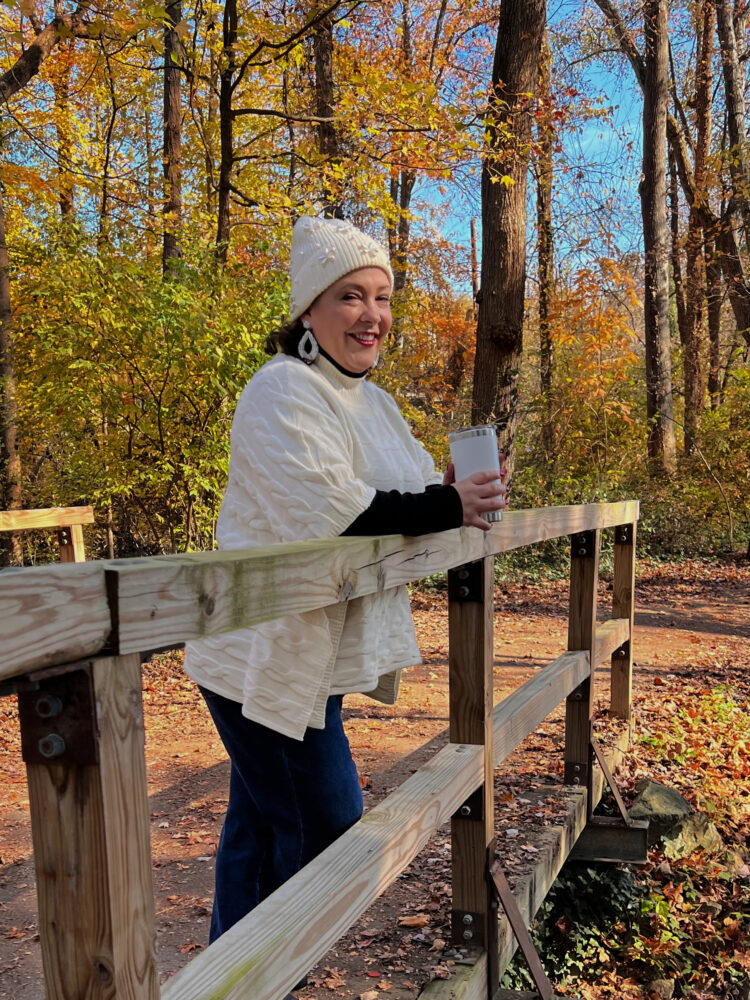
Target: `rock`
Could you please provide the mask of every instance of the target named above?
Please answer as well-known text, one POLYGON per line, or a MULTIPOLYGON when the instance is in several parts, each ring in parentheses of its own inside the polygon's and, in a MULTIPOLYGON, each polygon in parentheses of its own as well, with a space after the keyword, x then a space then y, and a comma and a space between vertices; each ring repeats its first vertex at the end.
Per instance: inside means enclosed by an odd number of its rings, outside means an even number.
POLYGON ((687 800, 674 789, 649 779, 642 779, 636 783, 637 798, 627 812, 632 819, 649 820, 648 843, 654 843, 671 830, 685 817, 690 814, 691 808, 687 800))
POLYGON ((724 849, 724 843, 717 829, 704 813, 696 813, 686 817, 678 823, 664 839, 664 854, 673 860, 687 857, 694 851, 700 849, 710 853, 717 853, 724 849))
POLYGON ((671 1000, 674 995, 675 983, 675 979, 657 979, 648 984, 648 996, 654 1000, 671 1000))

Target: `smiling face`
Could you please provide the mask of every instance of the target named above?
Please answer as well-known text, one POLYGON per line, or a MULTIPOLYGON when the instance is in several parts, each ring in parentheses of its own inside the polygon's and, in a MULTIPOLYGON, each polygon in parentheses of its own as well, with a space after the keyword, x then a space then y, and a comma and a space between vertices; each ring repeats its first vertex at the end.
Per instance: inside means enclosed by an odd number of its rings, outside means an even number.
POLYGON ((364 267, 351 272, 338 280, 321 294, 301 319, 307 320, 321 348, 342 367, 351 372, 362 373, 374 365, 381 346, 392 325, 390 302, 391 287, 389 277, 378 267, 364 267))

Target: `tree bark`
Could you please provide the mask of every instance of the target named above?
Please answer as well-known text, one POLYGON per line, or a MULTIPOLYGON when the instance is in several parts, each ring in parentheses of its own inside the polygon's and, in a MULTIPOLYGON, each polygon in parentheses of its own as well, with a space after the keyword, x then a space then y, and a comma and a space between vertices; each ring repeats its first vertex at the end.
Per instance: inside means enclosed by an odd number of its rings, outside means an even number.
POLYGON ((666 196, 666 158, 669 73, 667 15, 667 0, 644 0, 645 35, 643 139, 643 161, 640 193, 644 236, 645 272, 644 319, 645 323, 647 414, 649 423, 648 452, 652 467, 657 472, 672 472, 675 464, 675 438, 673 417, 667 261, 668 255, 667 201, 666 196))
POLYGON ((43 62, 64 37, 71 36, 81 38, 90 38, 86 16, 90 11, 90 3, 80 3, 73 12, 56 16, 38 32, 33 42, 26 48, 12 67, 0 76, 0 105, 6 103, 9 99, 26 86, 33 77, 37 75, 43 62))
POLYGON ((340 185, 332 183, 332 174, 330 167, 340 161, 340 152, 338 136, 333 118, 335 111, 333 64, 333 17, 329 14, 317 23, 313 33, 313 48, 315 71, 316 115, 321 119, 318 123, 318 146, 322 161, 324 183, 322 192, 325 218, 343 218, 340 185))
MULTIPOLYGON (((542 397, 541 442, 545 457, 549 462, 554 452, 554 427, 552 417, 552 377, 553 355, 549 313, 554 287, 554 243, 551 212, 553 176, 553 137, 552 124, 545 115, 538 120, 537 195, 537 244, 539 292, 540 392, 542 397)), ((551 54, 547 33, 545 29, 540 64, 540 97, 550 106, 550 86, 551 54)))
POLYGON ((220 75, 219 115, 220 121, 220 156, 218 194, 218 211, 216 249, 218 261, 224 266, 227 262, 231 228, 231 175, 234 164, 233 121, 232 105, 234 78, 236 67, 236 53, 238 22, 236 0, 226 0, 223 17, 223 57, 220 75))
POLYGON ((181 51, 180 40, 175 28, 182 19, 182 0, 173 0, 165 7, 167 19, 164 32, 164 63, 163 96, 164 129, 163 152, 164 194, 163 225, 162 268, 164 276, 174 273, 173 262, 182 257, 181 239, 182 217, 181 124, 182 109, 181 90, 181 51))
POLYGON ((482 256, 472 408, 472 423, 497 423, 499 443, 507 457, 508 479, 512 477, 518 419, 518 384, 523 338, 525 275, 526 183, 531 133, 530 105, 538 86, 539 57, 546 20, 546 0, 502 0, 500 11, 489 108, 486 123, 488 146, 482 172, 482 256))
POLYGON ((731 4, 731 0, 715 0, 717 30, 719 41, 725 92, 727 124, 731 149, 729 160, 729 167, 733 185, 732 201, 739 210, 746 232, 750 232, 750 176, 747 165, 747 135, 745 123, 744 75, 741 66, 731 4))
MULTIPOLYGON (((2 437, 0 444, 0 457, 2 461, 2 493, 0 503, 5 510, 22 509, 22 496, 21 463, 18 444, 16 382, 11 335, 12 315, 8 252, 6 243, 3 198, 2 188, 0 188, 0 384, 2 391, 0 418, 2 437)), ((3 563, 20 565, 22 561, 22 551, 18 535, 14 534, 0 538, 0 551, 3 563)))
POLYGON ((57 143, 58 196, 62 220, 69 223, 74 217, 74 185, 72 173, 72 140, 69 95, 70 76, 74 53, 74 38, 69 38, 62 46, 59 69, 52 79, 55 108, 55 123, 57 143))
POLYGON ((722 291, 721 284, 721 270, 716 256, 714 238, 704 230, 704 249, 707 291, 707 314, 709 342, 708 391, 711 410, 717 409, 721 400, 721 389, 719 377, 720 369, 720 346, 722 291))

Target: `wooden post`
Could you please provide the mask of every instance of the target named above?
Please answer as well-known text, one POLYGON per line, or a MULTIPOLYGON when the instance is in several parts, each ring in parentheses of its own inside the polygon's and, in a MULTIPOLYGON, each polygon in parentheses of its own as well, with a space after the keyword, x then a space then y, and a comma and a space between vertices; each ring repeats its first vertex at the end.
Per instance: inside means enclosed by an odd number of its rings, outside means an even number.
POLYGON ((85 561, 85 551, 83 537, 82 524, 73 524, 66 526, 61 526, 57 533, 60 552, 60 561, 64 563, 85 561))
POLYGON ((613 652, 611 659, 611 714, 616 717, 630 721, 632 709, 632 677, 633 657, 632 644, 634 612, 635 564, 635 547, 636 523, 619 526, 615 529, 612 618, 627 618, 630 623, 630 638, 613 652))
POLYGON ((155 927, 139 655, 129 655, 79 663, 39 673, 40 688, 19 695, 23 752, 27 767, 39 913, 39 926, 47 1000, 158 1000, 159 987, 154 955, 155 927))
POLYGON ((450 739, 452 743, 482 745, 484 749, 484 784, 455 812, 451 822, 452 852, 452 935, 455 944, 480 947, 486 951, 488 963, 488 996, 493 996, 498 984, 497 905, 490 887, 489 866, 494 857, 493 724, 493 557, 487 557, 449 571, 449 647, 450 739))
POLYGON ((591 530, 571 536, 571 558, 568 650, 586 650, 590 655, 590 675, 567 697, 566 704, 565 783, 585 786, 588 790, 587 814, 591 814, 592 789, 591 785, 593 772, 591 740, 594 705, 594 652, 596 644, 596 613, 600 532, 591 530))

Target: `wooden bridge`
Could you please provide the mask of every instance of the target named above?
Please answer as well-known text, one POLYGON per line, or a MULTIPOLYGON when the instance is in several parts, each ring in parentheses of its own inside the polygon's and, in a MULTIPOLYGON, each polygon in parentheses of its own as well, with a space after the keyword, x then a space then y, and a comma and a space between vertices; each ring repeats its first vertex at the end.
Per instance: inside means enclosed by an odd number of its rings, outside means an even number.
POLYGON ((566 702, 564 781, 580 789, 580 828, 596 855, 615 857, 622 844, 631 844, 634 858, 645 843, 644 825, 623 820, 598 821, 590 815, 601 793, 604 758, 592 737, 595 667, 611 661, 611 715, 628 721, 631 709, 634 554, 637 501, 508 512, 488 533, 466 528, 420 537, 343 538, 246 550, 70 564, 3 571, 0 575, 0 694, 18 693, 23 753, 27 768, 45 986, 48 1000, 280 1000, 409 864, 438 828, 451 819, 453 937, 477 950, 478 958, 461 992, 465 1000, 492 998, 509 955, 508 926, 519 940, 531 964, 539 997, 549 1000, 552 989, 535 961, 524 926, 541 900, 526 904, 521 918, 493 845, 493 771, 562 701, 566 702), (155 930, 141 688, 141 652, 235 629, 286 614, 311 610, 419 579, 449 569, 450 743, 329 848, 160 988, 154 954, 155 930), (493 555, 559 536, 570 536, 571 554, 568 650, 493 708, 493 555), (597 585, 601 532, 614 529, 614 574, 611 618, 597 625, 597 585))

